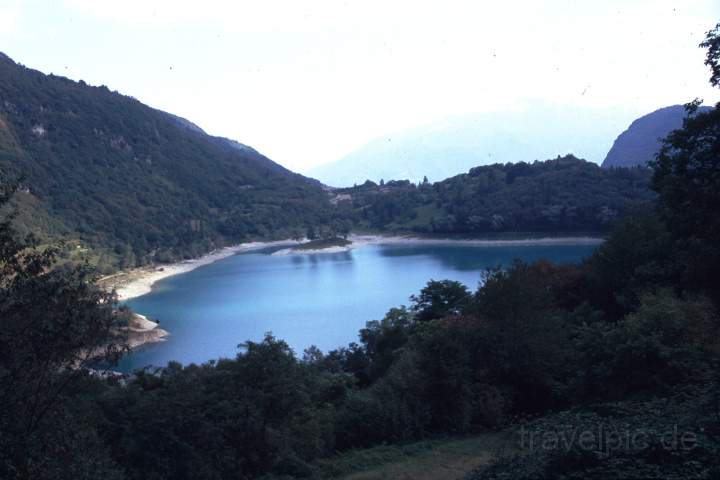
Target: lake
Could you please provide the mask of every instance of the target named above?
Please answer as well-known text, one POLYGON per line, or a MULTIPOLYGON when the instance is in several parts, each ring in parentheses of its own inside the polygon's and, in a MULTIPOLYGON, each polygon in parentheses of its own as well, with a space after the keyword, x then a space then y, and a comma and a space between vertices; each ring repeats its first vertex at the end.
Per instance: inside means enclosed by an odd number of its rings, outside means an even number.
POLYGON ((163 366, 172 359, 186 364, 237 355, 237 345, 247 340, 260 341, 268 331, 286 341, 299 354, 311 344, 327 351, 357 340, 357 333, 369 320, 382 318, 389 308, 409 303, 409 296, 418 292, 430 280, 450 279, 460 281, 473 290, 477 287, 483 270, 496 266, 506 266, 516 258, 528 261, 546 259, 558 262, 577 262, 591 253, 596 245, 493 246, 390 244, 386 245, 369 245, 343 253, 271 255, 277 248, 241 253, 198 268, 190 272, 167 278, 155 284, 152 292, 125 302, 136 311, 161 322, 161 326, 171 334, 165 342, 147 345, 135 350, 121 361, 118 370, 129 371, 149 365, 163 366))

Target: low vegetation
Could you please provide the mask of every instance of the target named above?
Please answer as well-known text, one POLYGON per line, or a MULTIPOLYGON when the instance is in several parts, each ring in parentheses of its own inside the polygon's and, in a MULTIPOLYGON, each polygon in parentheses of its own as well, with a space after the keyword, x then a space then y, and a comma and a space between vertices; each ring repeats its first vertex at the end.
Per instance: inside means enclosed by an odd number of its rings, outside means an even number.
POLYGON ((495 453, 515 448, 515 437, 502 432, 492 432, 469 437, 446 439, 442 438, 398 445, 384 445, 367 449, 349 451, 336 456, 318 461, 313 466, 319 479, 367 480, 388 480, 392 479, 415 480, 455 479, 466 476, 479 466, 488 464, 493 460, 495 453))

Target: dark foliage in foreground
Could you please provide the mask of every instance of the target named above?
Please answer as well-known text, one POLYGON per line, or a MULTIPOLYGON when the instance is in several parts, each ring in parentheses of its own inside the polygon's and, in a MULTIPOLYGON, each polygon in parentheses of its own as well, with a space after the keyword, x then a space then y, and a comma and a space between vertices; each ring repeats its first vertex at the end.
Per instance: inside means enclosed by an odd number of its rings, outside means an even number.
MULTIPOLYGON (((344 450, 432 437, 437 435, 477 433, 515 423, 518 420, 569 408, 576 409, 556 416, 549 416, 524 426, 540 435, 548 430, 589 428, 598 422, 619 428, 628 423, 648 434, 648 447, 621 451, 606 458, 579 448, 522 451, 520 455, 504 458, 488 470, 478 471, 479 478, 502 478, 502 472, 513 472, 513 478, 545 478, 565 474, 568 479, 592 473, 596 477, 679 472, 692 465, 700 478, 712 475, 710 462, 718 447, 715 434, 720 428, 717 407, 716 360, 720 351, 717 308, 708 298, 692 290, 668 289, 635 277, 633 263, 646 245, 626 244, 626 262, 613 253, 614 240, 601 246, 592 258, 578 266, 518 262, 506 269, 488 272, 482 286, 472 293, 452 282, 429 282, 408 308, 392 309, 381 321, 369 322, 361 332, 359 343, 325 354, 311 347, 300 360, 282 341, 269 337, 242 345, 238 357, 198 366, 171 364, 157 372, 141 372, 129 381, 92 379, 74 370, 46 377, 61 380, 71 372, 77 372, 67 388, 54 400, 53 413, 36 426, 27 455, 0 454, 5 478, 253 478, 265 475, 312 479, 318 473, 314 461, 344 450), (701 446, 692 450, 666 450, 657 446, 663 431, 676 425, 696 434, 701 446), (619 294, 634 290, 633 301, 603 305, 613 292, 588 303, 583 293, 607 284, 606 275, 612 274, 619 294)), ((24 418, 26 405, 4 403, 3 426, 24 418)), ((2 366, 29 362, 28 369, 38 361, 14 356, 23 351, 9 347, 2 366)), ((636 222, 619 226, 613 239, 632 231, 636 222)), ((18 432, 3 437, 12 444, 18 432)), ((61 343, 56 348, 64 352, 72 348, 61 343)))
MULTIPOLYGON (((116 360, 125 351, 119 329, 126 321, 127 312, 118 309, 114 296, 94 286, 94 277, 86 267, 51 269, 58 253, 53 249, 39 250, 32 248, 32 239, 19 240, 11 225, 12 214, 0 221, 0 478, 90 478, 94 475, 106 475, 110 478, 122 478, 99 438, 95 423, 84 416, 75 401, 83 401, 78 395, 78 386, 88 380, 87 366, 94 362, 116 360)), ((3 188, 0 194, 0 207, 5 205, 13 188, 3 188)))
POLYGON ((717 462, 720 447, 717 438, 720 421, 716 395, 705 391, 694 391, 659 399, 603 403, 550 415, 528 423, 517 429, 516 436, 524 454, 505 456, 489 467, 483 468, 467 476, 465 480, 490 480, 511 478, 516 480, 569 479, 606 479, 610 478, 659 479, 717 478, 720 472, 717 462))
MULTIPOLYGON (((140 372, 131 379, 95 378, 82 367, 95 358, 111 360, 123 349, 114 336, 124 317, 114 309, 114 296, 97 291, 85 269, 52 268, 54 254, 17 240, 8 220, 0 224, 0 478, 39 479, 147 479, 314 478, 320 473, 316 461, 342 450, 450 434, 462 434, 509 426, 520 430, 520 443, 492 464, 471 473, 472 480, 510 478, 716 478, 720 438, 720 320, 716 280, 720 275, 716 208, 720 186, 720 118, 716 110, 687 119, 682 130, 670 136, 654 167, 653 184, 660 198, 656 209, 633 213, 587 261, 576 266, 516 262, 505 270, 489 271, 474 293, 450 281, 432 281, 405 307, 390 310, 383 320, 369 322, 360 333, 359 343, 325 354, 310 347, 299 360, 284 342, 269 335, 262 341, 243 344, 237 358, 184 367, 174 363, 156 372, 140 372)), ((709 34, 708 43, 717 41, 717 30, 709 34)))

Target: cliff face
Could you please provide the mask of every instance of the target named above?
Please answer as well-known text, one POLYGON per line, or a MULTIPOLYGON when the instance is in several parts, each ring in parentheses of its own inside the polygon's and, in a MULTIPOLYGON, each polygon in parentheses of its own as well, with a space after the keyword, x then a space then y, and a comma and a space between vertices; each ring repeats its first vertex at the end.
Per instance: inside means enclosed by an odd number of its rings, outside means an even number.
MULTIPOLYGON (((686 114, 684 107, 680 104, 660 109, 637 119, 623 132, 616 139, 603 162, 601 167, 629 167, 641 165, 645 165, 654 158, 660 147, 664 138, 672 131, 681 127, 686 114)), ((699 112, 709 111, 710 107, 700 107, 699 112)))

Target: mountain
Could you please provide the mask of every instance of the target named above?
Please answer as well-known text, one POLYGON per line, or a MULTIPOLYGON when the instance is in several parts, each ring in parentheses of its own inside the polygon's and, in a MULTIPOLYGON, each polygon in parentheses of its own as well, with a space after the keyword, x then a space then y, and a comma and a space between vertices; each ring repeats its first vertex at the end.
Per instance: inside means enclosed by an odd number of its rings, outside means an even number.
POLYGON ((497 164, 472 168, 468 173, 455 176, 439 182, 417 185, 408 181, 389 181, 379 185, 369 181, 359 186, 335 190, 334 200, 340 207, 352 210, 354 224, 366 229, 403 233, 408 232, 444 235, 484 235, 499 232, 597 232, 608 230, 628 209, 653 202, 655 195, 649 188, 650 170, 643 167, 623 169, 602 169, 599 165, 569 155, 541 162, 497 164))
MULTIPOLYGON (((684 106, 680 105, 675 105, 656 110, 633 121, 628 128, 619 135, 608 152, 602 164, 603 168, 616 167, 624 167, 640 165, 645 165, 654 158, 660 147, 663 139, 672 131, 681 127, 686 114, 684 106)), ((708 111, 711 107, 703 106, 698 109, 698 113, 708 111)))
POLYGON ((407 130, 372 141, 341 159, 309 170, 307 174, 331 186, 345 187, 363 183, 367 179, 374 181, 408 179, 416 183, 426 176, 432 181, 441 180, 480 165, 523 161, 527 162, 571 153, 597 163, 601 161, 618 131, 637 115, 628 111, 566 107, 535 101, 520 109, 512 111, 471 114, 453 117, 428 125, 407 130))
POLYGON ((20 178, 20 191, 16 197, 20 210, 18 221, 23 231, 35 233, 43 242, 60 238, 71 239, 72 250, 95 253, 95 262, 109 266, 129 266, 196 255, 218 246, 251 238, 281 237, 326 220, 330 207, 326 194, 319 182, 289 171, 251 148, 228 139, 210 136, 196 125, 177 116, 148 107, 135 99, 110 90, 29 69, 0 54, 0 179, 4 185, 20 178))

